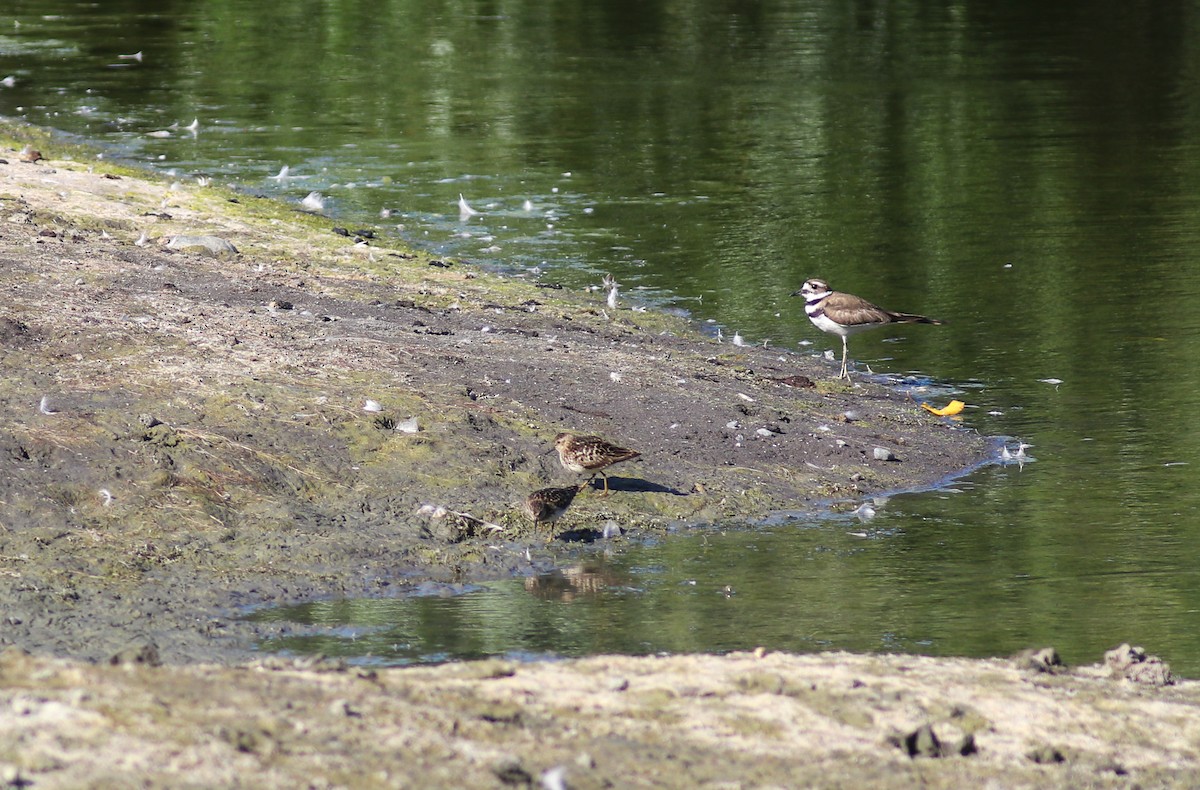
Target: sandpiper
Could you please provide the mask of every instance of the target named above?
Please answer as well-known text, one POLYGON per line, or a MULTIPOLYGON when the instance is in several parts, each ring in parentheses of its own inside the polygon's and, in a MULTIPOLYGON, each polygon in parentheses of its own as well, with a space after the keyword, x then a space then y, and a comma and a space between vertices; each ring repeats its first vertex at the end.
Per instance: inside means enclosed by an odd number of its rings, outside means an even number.
POLYGON ((615 445, 595 435, 574 435, 566 432, 557 434, 554 445, 563 466, 569 470, 578 473, 591 472, 600 474, 604 481, 604 495, 608 495, 609 490, 607 477, 603 469, 615 463, 639 457, 640 452, 615 445))
POLYGON ((532 520, 535 525, 552 523, 561 517, 569 508, 582 486, 578 485, 565 487, 550 487, 537 490, 530 493, 523 504, 523 511, 532 520))
POLYGON ((848 346, 847 338, 851 335, 870 329, 895 323, 922 323, 940 325, 942 321, 919 315, 885 310, 856 295, 831 290, 825 281, 814 278, 806 281, 801 288, 790 295, 805 297, 805 311, 811 322, 822 331, 841 336, 843 344, 842 362, 839 378, 850 379, 847 367, 848 346))

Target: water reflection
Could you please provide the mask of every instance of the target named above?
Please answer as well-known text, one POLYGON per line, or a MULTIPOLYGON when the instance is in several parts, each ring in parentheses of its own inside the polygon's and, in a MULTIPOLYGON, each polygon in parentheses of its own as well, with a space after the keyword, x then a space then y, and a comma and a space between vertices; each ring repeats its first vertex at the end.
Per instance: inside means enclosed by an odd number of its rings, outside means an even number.
POLYGON ((578 597, 595 596, 615 587, 626 578, 604 563, 589 563, 575 565, 553 572, 526 577, 524 581, 524 589, 536 598, 564 603, 573 603, 578 597))
POLYGON ((1179 548, 1167 528, 1158 531, 1163 555, 1151 560, 1083 518, 1077 535, 1063 535, 1047 529, 1041 513, 1026 504, 1030 488, 1038 486, 1040 464, 986 468, 952 488, 925 495, 902 495, 877 504, 877 515, 865 524, 851 514, 822 521, 792 521, 757 532, 704 530, 651 546, 629 546, 559 572, 481 586, 456 595, 316 604, 257 613, 256 618, 320 626, 315 633, 266 640, 262 649, 322 653, 384 663, 404 663, 490 656, 574 656, 608 652, 636 654, 768 649, 806 652, 831 649, 979 656, 1009 655, 1031 646, 1054 645, 1069 663, 1091 663, 1121 641, 1152 643, 1185 676, 1200 672, 1195 634, 1177 628, 1200 611, 1200 571, 1180 572, 1168 556, 1179 548))

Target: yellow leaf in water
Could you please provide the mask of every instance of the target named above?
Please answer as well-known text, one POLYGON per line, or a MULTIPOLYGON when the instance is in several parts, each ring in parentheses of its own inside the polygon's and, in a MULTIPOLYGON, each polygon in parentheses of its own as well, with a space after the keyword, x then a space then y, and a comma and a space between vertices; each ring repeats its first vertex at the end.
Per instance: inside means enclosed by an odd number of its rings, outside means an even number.
POLYGON ((939 416, 950 416, 958 414, 963 410, 965 406, 964 402, 957 400, 953 400, 943 408, 935 408, 926 403, 922 403, 921 406, 932 414, 939 416))

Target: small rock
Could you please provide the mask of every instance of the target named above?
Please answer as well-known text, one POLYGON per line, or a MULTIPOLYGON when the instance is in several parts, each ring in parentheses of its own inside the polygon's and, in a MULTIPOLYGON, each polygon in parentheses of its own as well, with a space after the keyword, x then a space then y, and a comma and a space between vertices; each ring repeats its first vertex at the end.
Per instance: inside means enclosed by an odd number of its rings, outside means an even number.
POLYGON ((1013 659, 1018 669, 1027 670, 1051 674, 1055 674, 1065 671, 1065 666, 1057 652, 1053 647, 1047 647, 1040 649, 1032 649, 1020 652, 1013 659))
POLYGON ((566 767, 562 765, 544 771, 541 777, 541 785, 544 790, 567 790, 567 784, 565 780, 566 772, 566 767))
POLYGON ((503 759, 493 766, 493 772, 501 782, 507 785, 532 785, 533 776, 522 766, 518 758, 512 757, 503 759))
POLYGON ((875 447, 873 451, 873 455, 876 460, 885 461, 899 461, 898 457, 889 449, 881 447, 875 447))
POLYGON ((1060 750, 1050 745, 1042 745, 1029 750, 1025 756, 1034 763, 1043 765, 1054 764, 1059 764, 1065 762, 1066 758, 1060 750))
POLYGON ((900 748, 911 758, 923 757, 936 758, 955 756, 967 756, 978 753, 973 734, 966 733, 953 745, 940 742, 931 724, 925 723, 912 732, 902 736, 893 736, 888 739, 891 744, 900 748))
POLYGON ((122 650, 110 657, 109 664, 116 666, 122 665, 127 666, 134 665, 161 666, 162 662, 156 645, 152 641, 139 645, 132 645, 122 650))
POLYGON ((152 428, 162 424, 164 424, 153 415, 148 413, 141 413, 138 418, 139 422, 147 428, 152 428))
POLYGON ((1109 668, 1111 676, 1130 680, 1136 683, 1156 686, 1173 685, 1174 679, 1169 667, 1161 658, 1147 654, 1143 647, 1132 647, 1126 642, 1118 647, 1105 653, 1105 663, 1109 668))
POLYGON ((342 716, 356 718, 361 718, 362 714, 359 710, 353 707, 349 701, 342 699, 337 699, 332 702, 330 706, 330 712, 335 716, 342 716))
POLYGON ((942 746, 931 725, 927 723, 919 727, 915 730, 893 741, 898 746, 904 750, 909 757, 927 757, 936 758, 942 755, 942 746))
POLYGON ((618 692, 626 691, 630 685, 628 679, 621 677, 612 677, 606 684, 608 690, 618 692))

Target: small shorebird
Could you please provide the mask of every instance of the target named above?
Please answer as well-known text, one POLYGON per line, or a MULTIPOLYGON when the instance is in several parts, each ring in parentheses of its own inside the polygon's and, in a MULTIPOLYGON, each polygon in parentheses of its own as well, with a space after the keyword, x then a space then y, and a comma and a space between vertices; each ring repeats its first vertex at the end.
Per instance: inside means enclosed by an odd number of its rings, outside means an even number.
POLYGON ((563 432, 556 435, 554 447, 558 452, 561 464, 569 470, 577 473, 592 472, 594 477, 597 472, 604 479, 604 496, 609 493, 608 481, 603 469, 615 463, 640 457, 639 452, 614 445, 596 435, 575 435, 563 432))
POLYGON ((566 512, 581 489, 583 485, 564 487, 551 487, 540 489, 530 493, 523 504, 523 511, 533 522, 535 526, 554 522, 566 512))
POLYGON ((805 297, 805 311, 811 322, 822 331, 840 336, 843 344, 842 362, 839 378, 850 379, 847 367, 848 346, 847 338, 862 331, 895 323, 922 323, 940 325, 942 321, 919 315, 885 310, 858 296, 831 290, 825 281, 814 278, 806 281, 801 288, 790 295, 805 297))

